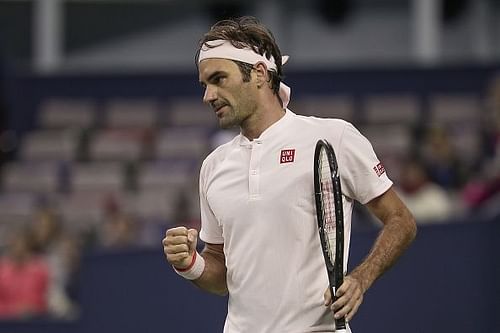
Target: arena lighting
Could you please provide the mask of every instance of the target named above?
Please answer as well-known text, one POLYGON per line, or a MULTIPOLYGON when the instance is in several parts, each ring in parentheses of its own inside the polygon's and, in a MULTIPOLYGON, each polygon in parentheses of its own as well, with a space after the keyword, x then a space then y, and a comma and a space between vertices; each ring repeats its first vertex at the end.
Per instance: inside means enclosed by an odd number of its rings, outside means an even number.
POLYGON ((467 8, 470 4, 468 0, 442 0, 442 13, 441 17, 444 22, 449 22, 454 20, 458 18, 464 14, 467 8))
POLYGON ((338 23, 342 23, 346 18, 349 14, 352 8, 352 0, 318 0, 318 4, 317 9, 320 16, 328 22, 333 24, 338 23))
POLYGON ((237 17, 244 15, 246 7, 244 5, 237 1, 233 3, 221 1, 219 2, 215 1, 207 4, 207 11, 210 15, 214 22, 221 20, 230 18, 237 17))

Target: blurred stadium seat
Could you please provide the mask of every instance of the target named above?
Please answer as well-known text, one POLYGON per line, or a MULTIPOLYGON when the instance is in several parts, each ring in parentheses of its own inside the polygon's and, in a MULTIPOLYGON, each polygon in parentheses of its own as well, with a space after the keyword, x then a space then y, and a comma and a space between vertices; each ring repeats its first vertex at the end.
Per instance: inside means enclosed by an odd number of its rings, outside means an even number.
POLYGON ((151 99, 145 98, 138 99, 128 98, 122 98, 118 99, 112 99, 107 102, 104 108, 104 119, 103 123, 104 127, 113 128, 153 128, 159 125, 160 117, 160 111, 158 101, 152 98, 151 99))
POLYGON ((123 193, 116 191, 108 191, 100 189, 91 189, 93 190, 87 189, 79 191, 74 191, 70 193, 60 195, 57 201, 57 206, 65 225, 70 230, 76 232, 92 230, 99 227, 100 224, 104 221, 106 210, 106 203, 111 198, 121 203, 125 200, 123 193))
POLYGON ((152 142, 153 132, 147 129, 135 128, 123 129, 100 129, 96 130, 89 136, 88 149, 89 160, 103 160, 136 161, 149 157, 152 142))
POLYGON ((139 189, 153 189, 172 188, 181 189, 189 185, 198 170, 197 165, 189 161, 180 161, 174 160, 172 161, 156 161, 143 163, 138 167, 137 174, 137 185, 139 189))
POLYGON ((126 190, 126 174, 125 166, 119 162, 90 162, 86 163, 76 163, 71 165, 69 169, 69 186, 71 191, 78 192, 91 191, 95 192, 100 191, 106 193, 119 193, 126 190))
POLYGON ((346 95, 306 95, 291 101, 290 109, 296 113, 304 115, 311 115, 323 118, 332 117, 340 118, 349 121, 353 121, 354 113, 354 106, 353 97, 346 95))
POLYGON ((49 130, 37 130, 26 134, 21 143, 19 155, 21 159, 26 161, 33 160, 44 160, 67 161, 72 161, 77 159, 80 153, 82 134, 81 130, 71 129, 53 129, 49 130))
POLYGON ((195 126, 207 128, 212 128, 216 127, 216 118, 214 112, 207 106, 202 103, 201 98, 199 99, 188 97, 190 98, 174 98, 167 104, 168 112, 166 121, 168 125, 173 127, 180 126, 195 126))
POLYGON ((410 152, 412 141, 412 135, 411 131, 407 126, 395 124, 391 124, 389 125, 367 125, 360 128, 362 132, 371 142, 375 150, 378 154, 385 155, 392 154, 400 156, 404 156, 410 152))
POLYGON ((56 162, 11 162, 4 166, 2 174, 2 186, 4 191, 11 192, 21 192, 23 191, 37 193, 53 193, 59 191, 62 186, 62 172, 63 164, 56 162))
POLYGON ((38 125, 43 128, 88 128, 94 126, 96 122, 97 109, 97 105, 95 101, 91 99, 61 98, 52 97, 42 101, 39 107, 38 114, 38 125))
POLYGON ((179 188, 169 187, 161 189, 159 188, 144 188, 135 193, 129 195, 128 208, 140 219, 146 222, 159 222, 166 223, 173 222, 175 219, 180 193, 179 188))
POLYGON ((408 94, 403 94, 397 95, 393 94, 389 95, 385 94, 379 94, 377 95, 369 95, 364 98, 361 112, 362 122, 364 123, 377 124, 387 124, 389 123, 404 124, 409 126, 417 124, 420 120, 421 112, 419 105, 419 100, 416 95, 408 94))
POLYGON ((209 132, 206 128, 189 127, 185 128, 173 127, 169 127, 161 130, 157 138, 154 156, 158 159, 185 159, 200 160, 209 148, 209 132))
POLYGON ((429 120, 431 124, 450 125, 458 123, 466 123, 472 126, 479 124, 481 120, 482 110, 480 100, 477 96, 468 94, 437 94, 430 97, 430 102, 429 111, 430 115, 429 120))
POLYGON ((0 194, 0 225, 13 225, 28 222, 32 217, 32 215, 36 210, 38 203, 38 196, 31 192, 9 192, 5 191, 0 194))

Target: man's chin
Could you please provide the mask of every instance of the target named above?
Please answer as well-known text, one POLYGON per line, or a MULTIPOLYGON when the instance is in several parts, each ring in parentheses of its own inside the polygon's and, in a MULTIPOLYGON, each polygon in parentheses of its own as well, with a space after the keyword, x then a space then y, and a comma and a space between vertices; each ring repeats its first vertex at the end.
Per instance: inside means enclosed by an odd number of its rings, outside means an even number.
POLYGON ((219 127, 222 129, 230 129, 238 126, 238 124, 235 124, 235 122, 231 120, 227 119, 224 119, 224 117, 220 118, 218 120, 219 127))

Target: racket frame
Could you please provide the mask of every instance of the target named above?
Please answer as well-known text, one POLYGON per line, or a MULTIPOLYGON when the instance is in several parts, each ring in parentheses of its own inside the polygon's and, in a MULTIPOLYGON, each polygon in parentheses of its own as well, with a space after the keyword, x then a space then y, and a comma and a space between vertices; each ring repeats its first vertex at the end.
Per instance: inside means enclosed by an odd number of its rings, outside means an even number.
MULTIPOLYGON (((322 250, 328 275, 330 292, 332 296, 332 304, 337 298, 334 292, 342 285, 344 276, 344 220, 342 195, 340 177, 337 160, 333 148, 327 140, 321 139, 316 144, 314 158, 314 186, 316 209, 318 226, 322 250), (324 231, 325 226, 324 211, 321 189, 320 166, 320 155, 323 148, 327 155, 332 183, 334 204, 336 241, 335 259, 335 263, 331 262, 329 257, 327 240, 324 231)), ((335 319, 335 327, 336 331, 347 329, 345 318, 335 319)))

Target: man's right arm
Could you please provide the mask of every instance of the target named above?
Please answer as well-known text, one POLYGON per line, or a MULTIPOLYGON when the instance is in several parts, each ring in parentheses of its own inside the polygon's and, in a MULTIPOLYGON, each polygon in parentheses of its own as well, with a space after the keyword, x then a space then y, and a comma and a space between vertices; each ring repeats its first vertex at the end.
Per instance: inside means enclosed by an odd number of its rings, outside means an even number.
MULTIPOLYGON (((188 229, 184 227, 178 227, 167 230, 163 243, 164 252, 169 263, 178 271, 183 271, 193 266, 194 261, 198 260, 196 253, 198 231, 194 229, 188 229)), ((203 290, 220 295, 227 295, 225 256, 223 249, 223 244, 212 244, 206 243, 201 255, 206 263, 200 276, 191 281, 203 290)))
POLYGON ((201 276, 192 282, 202 289, 222 296, 226 295, 228 291, 227 288, 226 275, 225 256, 223 250, 223 244, 206 244, 201 254, 201 255, 205 260, 205 268, 201 276))

